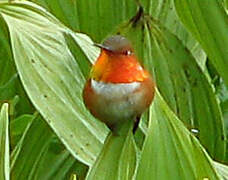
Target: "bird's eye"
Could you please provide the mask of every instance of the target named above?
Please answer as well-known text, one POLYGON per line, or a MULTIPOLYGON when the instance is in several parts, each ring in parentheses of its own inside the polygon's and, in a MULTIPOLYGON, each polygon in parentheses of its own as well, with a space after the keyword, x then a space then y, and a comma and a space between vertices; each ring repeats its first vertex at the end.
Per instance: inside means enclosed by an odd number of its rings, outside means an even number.
POLYGON ((124 50, 124 55, 131 55, 133 53, 129 50, 125 51, 124 50))

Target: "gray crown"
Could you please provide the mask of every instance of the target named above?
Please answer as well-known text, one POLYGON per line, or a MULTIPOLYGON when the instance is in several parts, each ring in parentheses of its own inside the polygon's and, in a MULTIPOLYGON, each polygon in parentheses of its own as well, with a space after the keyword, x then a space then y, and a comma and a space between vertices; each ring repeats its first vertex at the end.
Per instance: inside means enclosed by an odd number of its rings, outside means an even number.
POLYGON ((113 36, 112 36, 108 38, 102 43, 101 48, 103 48, 107 50, 119 53, 123 53, 128 51, 132 51, 132 47, 130 41, 124 37, 120 35, 115 35, 113 36))

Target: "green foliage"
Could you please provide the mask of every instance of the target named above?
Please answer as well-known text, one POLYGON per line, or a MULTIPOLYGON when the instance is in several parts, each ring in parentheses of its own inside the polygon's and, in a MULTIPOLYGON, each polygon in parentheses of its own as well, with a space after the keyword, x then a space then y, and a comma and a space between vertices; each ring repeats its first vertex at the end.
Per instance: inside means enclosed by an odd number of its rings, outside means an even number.
POLYGON ((227 15, 225 11, 227 3, 218 1, 186 0, 125 0, 121 1, 93 0, 60 0, 56 1, 44 0, 32 0, 36 3, 26 1, 0 2, 0 104, 9 103, 2 106, 0 117, 0 179, 32 179, 147 179, 216 179, 227 178, 227 166, 213 161, 212 159, 228 163, 226 144, 227 107, 227 87, 228 77, 226 53, 227 15), (157 86, 157 90, 154 102, 142 119, 139 130, 133 135, 130 127, 126 124, 123 135, 117 136, 110 134, 107 127, 90 115, 83 103, 81 95, 83 87, 91 66, 99 55, 99 49, 93 45, 93 41, 100 42, 109 35, 118 33, 123 34, 131 40, 138 56, 143 64, 153 75, 157 86), (10 128, 10 137, 7 133, 10 128), (9 166, 9 153, 11 161, 9 166), (9 143, 11 148, 9 152, 9 143))
POLYGON ((18 130, 15 124, 24 123, 22 122, 28 121, 27 126, 20 140, 12 153, 11 160, 11 178, 14 179, 63 179, 69 179, 71 173, 76 173, 79 177, 84 178, 87 168, 85 165, 81 165, 64 147, 56 136, 52 132, 45 121, 39 116, 35 115, 25 115, 27 116, 20 117, 14 120, 11 129, 13 132, 18 130))
POLYGON ((105 180, 106 179, 115 180, 117 176, 118 178, 119 179, 123 179, 130 180, 134 177, 135 170, 137 163, 137 149, 136 145, 134 141, 132 130, 132 125, 128 125, 133 123, 130 121, 124 124, 118 132, 118 134, 113 133, 110 133, 105 142, 102 151, 93 166, 91 166, 90 170, 87 175, 86 179, 90 180, 97 179, 105 180))
MULTIPOLYGON (((85 108, 82 101, 81 94, 85 79, 81 71, 78 66, 77 62, 68 49, 63 33, 74 33, 67 29, 63 30, 62 24, 50 14, 46 13, 43 10, 39 13, 45 13, 46 17, 36 13, 36 7, 23 12, 24 8, 19 5, 21 4, 6 5, 2 8, 3 16, 8 24, 11 37, 12 48, 19 75, 27 93, 36 108, 50 125, 58 136, 68 148, 74 156, 89 165, 93 162, 100 151, 107 131, 102 124, 98 124, 85 108), (21 33, 17 33, 23 28, 25 30, 21 33), (26 51, 27 47, 31 48, 30 51, 26 51), (43 27, 46 27, 46 31, 43 31, 43 27)), ((78 39, 80 46, 93 46, 91 42, 82 42, 78 39)), ((80 38, 80 35, 75 34, 76 38, 80 38)), ((25 4, 26 7, 30 6, 25 4)))
POLYGON ((9 149, 9 127, 8 110, 8 104, 6 103, 4 103, 1 108, 0 115, 0 179, 5 180, 9 180, 10 172, 10 161, 9 154, 10 156, 9 149))
POLYGON ((226 56, 227 56, 227 51, 225 47, 228 43, 228 38, 226 35, 228 31, 227 15, 220 1, 204 1, 196 0, 198 1, 182 0, 174 0, 177 12, 181 20, 186 26, 188 29, 199 42, 204 49, 208 56, 227 85, 228 85, 228 73, 227 68, 228 64, 226 56))
POLYGON ((143 148, 142 157, 141 161, 140 161, 136 179, 159 179, 163 180, 168 179, 187 179, 191 180, 208 178, 209 179, 219 179, 217 174, 211 163, 211 160, 206 153, 194 136, 189 132, 169 108, 159 94, 158 92, 151 109, 150 114, 150 118, 149 131, 143 148))
POLYGON ((163 27, 157 22, 146 16, 144 16, 139 21, 137 26, 134 26, 134 22, 124 29, 123 33, 130 37, 134 43, 144 64, 154 75, 159 90, 170 107, 189 129, 197 129, 199 132, 198 136, 201 142, 207 149, 212 156, 217 159, 222 160, 225 158, 225 149, 226 143, 223 139, 225 136, 224 127, 222 117, 221 110, 217 101, 216 96, 210 83, 193 57, 178 38, 167 29, 163 27))
POLYGON ((120 24, 120 23, 129 19, 136 13, 137 7, 134 0, 121 0, 123 1, 116 0, 112 1, 102 0, 84 1, 82 0, 78 1, 66 0, 53 1, 47 0, 34 0, 32 1, 42 5, 58 18, 62 22, 73 29, 74 31, 78 31, 83 32, 89 35, 94 40, 100 42, 101 40, 112 32, 114 28, 120 24))

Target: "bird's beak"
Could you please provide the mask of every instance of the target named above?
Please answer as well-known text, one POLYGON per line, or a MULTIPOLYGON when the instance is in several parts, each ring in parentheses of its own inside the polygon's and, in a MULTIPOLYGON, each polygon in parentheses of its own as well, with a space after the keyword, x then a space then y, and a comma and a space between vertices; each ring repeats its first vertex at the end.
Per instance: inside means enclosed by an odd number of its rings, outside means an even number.
POLYGON ((109 48, 101 44, 94 43, 94 47, 95 46, 108 51, 111 51, 109 48))

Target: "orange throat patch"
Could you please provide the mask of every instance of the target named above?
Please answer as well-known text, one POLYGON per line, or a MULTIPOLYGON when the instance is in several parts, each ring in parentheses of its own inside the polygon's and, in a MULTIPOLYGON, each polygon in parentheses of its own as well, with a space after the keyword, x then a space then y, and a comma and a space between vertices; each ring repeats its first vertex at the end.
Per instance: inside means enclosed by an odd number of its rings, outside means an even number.
POLYGON ((91 78, 95 79, 96 81, 100 81, 108 83, 126 83, 137 82, 141 82, 148 78, 149 77, 149 73, 145 70, 142 67, 135 56, 134 55, 130 55, 116 54, 102 50, 101 54, 100 55, 92 69, 91 74, 91 78))

